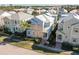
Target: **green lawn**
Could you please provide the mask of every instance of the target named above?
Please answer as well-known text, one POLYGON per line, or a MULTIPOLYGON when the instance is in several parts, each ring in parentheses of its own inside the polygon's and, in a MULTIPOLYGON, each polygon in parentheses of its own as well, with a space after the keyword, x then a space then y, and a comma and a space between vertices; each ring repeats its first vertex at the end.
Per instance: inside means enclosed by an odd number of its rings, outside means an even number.
POLYGON ((23 48, 28 49, 41 53, 49 55, 55 55, 59 53, 46 52, 42 50, 38 49, 34 49, 32 48, 33 42, 31 41, 23 41, 19 42, 15 42, 9 43, 12 45, 23 48))
MULTIPOLYGON (((20 42, 15 42, 9 43, 12 45, 23 48, 33 50, 32 48, 32 44, 28 44, 32 41, 22 41, 20 42)), ((34 51, 45 54, 45 52, 41 50, 34 50, 34 51)), ((33 43, 34 42, 32 42, 32 43, 33 43)), ((52 53, 51 52, 51 54, 52 54, 52 53)))
POLYGON ((32 44, 34 43, 26 41, 22 41, 20 42, 14 42, 10 43, 10 44, 20 47, 27 49, 32 49, 32 44))

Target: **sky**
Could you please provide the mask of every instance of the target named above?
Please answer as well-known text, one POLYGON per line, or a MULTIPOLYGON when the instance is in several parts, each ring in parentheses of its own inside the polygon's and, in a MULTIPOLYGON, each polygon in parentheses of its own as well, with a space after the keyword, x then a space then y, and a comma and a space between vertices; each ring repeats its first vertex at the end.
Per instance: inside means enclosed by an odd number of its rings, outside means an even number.
POLYGON ((75 5, 73 4, 78 5, 79 5, 79 0, 0 0, 0 4, 47 4, 60 5, 75 5))

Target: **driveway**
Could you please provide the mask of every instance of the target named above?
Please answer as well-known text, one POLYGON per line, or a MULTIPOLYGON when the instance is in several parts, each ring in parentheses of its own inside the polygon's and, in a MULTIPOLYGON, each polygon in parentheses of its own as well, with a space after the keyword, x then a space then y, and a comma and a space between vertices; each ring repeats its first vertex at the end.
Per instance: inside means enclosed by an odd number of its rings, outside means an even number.
POLYGON ((8 44, 4 45, 0 45, 0 55, 44 55, 42 54, 31 50, 25 49, 18 47, 8 44))

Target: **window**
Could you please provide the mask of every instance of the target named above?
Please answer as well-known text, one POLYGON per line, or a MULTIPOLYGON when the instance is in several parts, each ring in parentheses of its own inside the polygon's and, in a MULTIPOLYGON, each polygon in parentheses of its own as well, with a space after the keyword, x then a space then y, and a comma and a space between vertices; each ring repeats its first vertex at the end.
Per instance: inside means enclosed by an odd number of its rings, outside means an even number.
POLYGON ((28 31, 28 34, 30 34, 30 31, 28 31))
POLYGON ((9 22, 5 21, 5 24, 9 24, 9 22))
POLYGON ((27 21, 29 25, 30 23, 31 25, 31 21, 27 21))
POLYGON ((7 24, 7 22, 4 23, 7 24))
POLYGON ((77 32, 75 33, 79 32, 79 28, 74 28, 74 32, 77 32))
POLYGON ((73 42, 77 42, 77 38, 72 38, 73 42))
POLYGON ((50 30, 51 32, 53 29, 53 27, 51 27, 50 30))
POLYGON ((45 22, 44 27, 49 27, 50 25, 50 23, 46 23, 45 22))
POLYGON ((73 41, 74 42, 76 42, 75 38, 73 41))
POLYGON ((69 25, 68 28, 70 28, 69 25))
POLYGON ((15 26, 13 29, 15 33, 15 26))
POLYGON ((17 30, 19 28, 16 27, 15 29, 17 30))
POLYGON ((63 25, 59 25, 58 28, 59 31, 62 31, 63 29, 63 25))
POLYGON ((18 29, 19 28, 15 27, 13 28, 14 32, 18 30, 18 29))
POLYGON ((19 31, 21 32, 19 27, 18 30, 19 31))
POLYGON ((64 37, 67 38, 67 36, 64 37))
POLYGON ((73 30, 76 32, 78 32, 78 30, 73 30))
POLYGON ((58 35, 57 37, 60 41, 62 39, 62 35, 58 35))
POLYGON ((17 24, 17 21, 15 19, 15 24, 17 24))
POLYGON ((47 33, 44 33, 43 37, 47 37, 47 33))
POLYGON ((60 31, 62 31, 64 29, 60 27, 60 28, 57 29, 60 31))

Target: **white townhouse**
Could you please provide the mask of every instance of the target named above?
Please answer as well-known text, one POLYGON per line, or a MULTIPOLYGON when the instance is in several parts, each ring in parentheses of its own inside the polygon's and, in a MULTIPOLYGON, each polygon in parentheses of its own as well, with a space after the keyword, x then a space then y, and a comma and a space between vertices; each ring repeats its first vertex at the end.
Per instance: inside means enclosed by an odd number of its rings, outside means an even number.
POLYGON ((79 45, 79 15, 75 13, 76 14, 70 14, 67 16, 63 18, 62 17, 60 21, 59 19, 58 28, 56 32, 56 47, 60 46, 58 47, 61 48, 63 42, 66 42, 72 45, 72 46, 76 46, 79 45))
POLYGON ((60 18, 62 18, 68 16, 69 13, 68 12, 66 9, 64 9, 63 7, 59 6, 54 9, 54 8, 49 9, 47 12, 51 13, 52 15, 56 17, 56 22, 58 22, 58 20, 60 20, 60 18), (58 19, 59 18, 59 19, 58 19))
POLYGON ((68 11, 66 9, 62 8, 61 8, 59 12, 62 14, 68 13, 68 11))
POLYGON ((57 8, 57 13, 61 14, 65 14, 69 12, 64 8, 62 6, 57 8))
POLYGON ((65 17, 66 17, 70 14, 72 13, 64 13, 66 14, 62 14, 59 16, 59 20, 60 20, 65 17))
POLYGON ((27 12, 27 9, 25 8, 20 8, 18 9, 13 9, 13 11, 20 12, 27 12))
POLYGON ((33 16, 25 13, 23 12, 17 12, 17 13, 13 11, 9 11, 11 12, 5 12, 0 16, 4 17, 2 19, 4 20, 4 24, 5 28, 8 28, 8 32, 9 31, 13 33, 18 32, 23 32, 24 30, 25 29, 21 28, 21 21, 26 21, 32 18, 33 16))
POLYGON ((69 14, 67 10, 62 7, 58 7, 57 9, 57 13, 60 19, 61 18, 62 18, 68 15, 69 14))
POLYGON ((56 16, 52 16, 52 14, 48 13, 43 14, 35 16, 27 14, 28 13, 21 12, 17 12, 17 13, 12 11, 10 12, 5 12, 2 14, 5 25, 5 28, 8 28, 8 31, 11 31, 12 33, 19 32, 23 32, 24 31, 22 27, 20 25, 20 21, 26 21, 30 22, 31 26, 30 27, 27 31, 26 34, 28 37, 32 37, 41 38, 47 40, 48 40, 49 37, 51 33, 55 26, 54 25, 54 21, 56 20, 56 16))
POLYGON ((47 10, 49 11, 48 12, 52 14, 57 14, 57 10, 55 10, 52 8, 47 10))
POLYGON ((27 7, 26 13, 31 14, 33 13, 34 9, 30 7, 28 9, 27 7))
POLYGON ((71 10, 70 13, 75 13, 79 14, 79 9, 73 9, 75 10, 71 10))
POLYGON ((64 8, 59 10, 58 9, 58 14, 57 14, 59 18, 57 22, 58 24, 59 20, 60 20, 65 17, 66 17, 70 14, 72 13, 68 13, 66 9, 66 12, 64 8))
POLYGON ((44 14, 43 14, 36 16, 30 20, 29 20, 31 23, 32 24, 30 29, 28 30, 27 31, 27 36, 30 37, 36 37, 41 38, 47 40, 48 40, 49 37, 51 33, 54 28, 54 25, 55 17, 53 17, 50 13, 46 13, 44 14))
POLYGON ((38 8, 34 9, 33 13, 34 12, 40 15, 41 14, 43 14, 47 12, 48 11, 42 8, 38 8))
POLYGON ((4 25, 4 21, 2 19, 1 14, 5 11, 0 10, 0 29, 2 29, 4 25))

